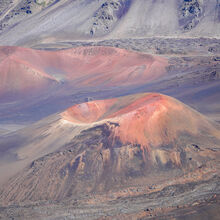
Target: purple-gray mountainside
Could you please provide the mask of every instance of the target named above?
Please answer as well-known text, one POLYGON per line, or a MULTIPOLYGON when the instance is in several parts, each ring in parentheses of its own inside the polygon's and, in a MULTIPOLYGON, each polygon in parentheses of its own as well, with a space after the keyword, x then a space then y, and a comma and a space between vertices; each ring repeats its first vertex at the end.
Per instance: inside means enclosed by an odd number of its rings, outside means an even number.
POLYGON ((0 0, 0 45, 35 45, 39 43, 49 43, 87 39, 133 38, 146 37, 214 37, 219 38, 220 34, 220 0, 122 0, 56 0, 30 0, 26 1, 4 0, 0 0))

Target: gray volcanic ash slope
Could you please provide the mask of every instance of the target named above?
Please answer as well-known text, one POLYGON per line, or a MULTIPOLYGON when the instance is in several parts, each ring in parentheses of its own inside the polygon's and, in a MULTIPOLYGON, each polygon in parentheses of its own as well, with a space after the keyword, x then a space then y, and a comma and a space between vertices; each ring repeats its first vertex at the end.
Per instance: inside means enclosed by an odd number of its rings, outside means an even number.
POLYGON ((83 39, 112 38, 161 36, 172 37, 174 36, 179 37, 220 37, 220 5, 219 1, 213 0, 166 0, 168 1, 160 0, 155 1, 151 0, 119 0, 115 1, 109 0, 96 0, 90 1, 86 0, 64 1, 40 1, 32 2, 31 0, 25 6, 24 1, 18 3, 14 2, 11 7, 7 8, 7 5, 2 5, 2 14, 0 18, 1 29, 0 40, 0 45, 30 45, 42 42, 49 43, 59 41, 67 41, 83 39))

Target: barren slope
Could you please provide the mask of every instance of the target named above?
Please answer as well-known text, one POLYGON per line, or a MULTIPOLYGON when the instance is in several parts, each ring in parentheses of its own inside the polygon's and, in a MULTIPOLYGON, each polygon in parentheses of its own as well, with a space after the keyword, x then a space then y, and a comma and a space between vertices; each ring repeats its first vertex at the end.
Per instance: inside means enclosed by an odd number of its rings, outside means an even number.
POLYGON ((24 57, 26 49, 19 49, 12 47, 0 47, 0 67, 1 71, 0 75, 1 79, 0 84, 0 97, 5 96, 10 96, 14 97, 24 95, 22 96, 30 95, 34 93, 40 93, 42 89, 48 88, 51 84, 56 83, 56 79, 42 71, 38 66, 34 66, 30 63, 29 63, 27 59, 21 57, 21 53, 24 57))
POLYGON ((69 41, 84 39, 117 38, 160 36, 164 37, 215 37, 219 38, 220 34, 220 10, 219 1, 213 0, 194 0, 190 1, 180 0, 137 0, 139 1, 131 0, 80 0, 70 1, 66 0, 58 1, 38 1, 27 3, 24 1, 17 2, 14 0, 16 4, 12 7, 2 6, 7 12, 3 13, 0 19, 0 29, 2 29, 0 36, 0 45, 35 45, 41 43, 49 43, 69 41))

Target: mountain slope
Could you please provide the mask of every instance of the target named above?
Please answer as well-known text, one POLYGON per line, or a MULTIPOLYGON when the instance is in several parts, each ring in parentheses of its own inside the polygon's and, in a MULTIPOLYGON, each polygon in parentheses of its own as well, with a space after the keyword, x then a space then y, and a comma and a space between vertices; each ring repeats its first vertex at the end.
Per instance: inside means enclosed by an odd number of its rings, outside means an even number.
POLYGON ((107 100, 90 102, 74 106, 61 114, 61 121, 66 122, 71 127, 81 127, 81 132, 56 150, 34 161, 22 171, 12 178, 4 186, 0 196, 2 203, 43 200, 63 200, 77 194, 85 194, 91 192, 104 192, 115 189, 122 189, 127 187, 148 186, 154 184, 160 184, 164 185, 181 179, 185 183, 198 179, 203 179, 206 174, 213 176, 218 173, 220 148, 219 150, 220 134, 218 129, 202 115, 174 99, 170 97, 158 94, 152 94, 144 93, 107 100))
POLYGON ((219 38, 220 34, 220 6, 219 1, 213 0, 194 0, 190 1, 180 0, 170 0, 166 1, 162 0, 141 0, 137 1, 131 0, 119 0, 115 1, 109 0, 95 0, 91 1, 85 0, 81 1, 78 0, 74 1, 65 1, 51 2, 43 7, 35 3, 30 3, 29 6, 21 7, 26 9, 18 9, 11 12, 12 15, 7 14, 8 18, 6 20, 3 16, 2 24, 4 23, 0 37, 0 45, 35 45, 41 43, 50 43, 83 39, 117 38, 131 38, 156 36, 169 37, 215 37, 219 38), (16 18, 15 13, 26 14, 22 20, 16 18), (39 9, 33 10, 33 15, 24 11, 31 11, 31 7, 39 9))

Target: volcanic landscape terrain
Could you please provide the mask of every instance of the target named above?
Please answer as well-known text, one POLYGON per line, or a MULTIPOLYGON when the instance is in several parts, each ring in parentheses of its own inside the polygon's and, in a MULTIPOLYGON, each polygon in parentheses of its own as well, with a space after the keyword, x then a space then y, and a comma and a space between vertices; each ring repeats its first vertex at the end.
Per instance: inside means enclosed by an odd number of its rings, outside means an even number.
POLYGON ((220 2, 216 0, 54 0, 0 0, 0 219, 32 219, 59 220, 66 219, 203 219, 220 219, 220 2))

